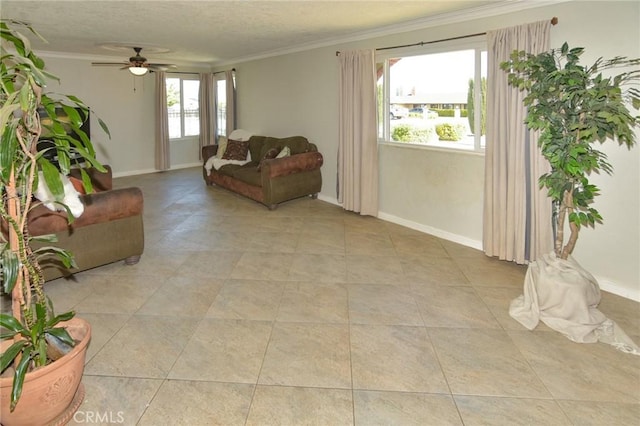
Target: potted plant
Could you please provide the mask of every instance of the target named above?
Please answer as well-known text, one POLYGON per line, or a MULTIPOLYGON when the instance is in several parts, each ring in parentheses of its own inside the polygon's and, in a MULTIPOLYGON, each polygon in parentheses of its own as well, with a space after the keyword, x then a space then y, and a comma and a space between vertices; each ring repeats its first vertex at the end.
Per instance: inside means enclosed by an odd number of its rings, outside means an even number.
MULTIPOLYGON (((95 158, 95 152, 88 137, 80 128, 84 120, 88 119, 88 108, 78 98, 71 96, 53 97, 43 91, 49 79, 56 78, 45 70, 43 61, 31 50, 29 40, 14 27, 21 26, 38 35, 29 25, 9 20, 1 20, 0 111, 0 185, 2 196, 0 203, 0 248, 0 272, 3 292, 12 296, 12 314, 1 313, 0 317, 3 345, 0 358, 2 399, 0 422, 5 426, 13 424, 45 424, 61 416, 72 404, 76 409, 82 399, 78 392, 84 364, 84 356, 90 336, 90 326, 69 312, 56 316, 43 288, 44 281, 41 263, 52 257, 61 260, 66 267, 74 266, 72 254, 54 245, 33 249, 31 243, 35 241, 56 242, 52 236, 33 237, 28 234, 28 212, 41 201, 34 199, 34 191, 45 182, 58 208, 66 210, 70 223, 74 218, 63 201, 65 194, 63 182, 71 167, 72 152, 100 171, 105 169, 95 158), (52 145, 39 149, 38 141, 43 127, 51 134, 52 145), (67 366, 77 369, 63 373, 51 383, 46 383, 53 371, 67 366), (45 156, 46 150, 56 150, 58 165, 53 165, 45 156), (31 392, 45 392, 32 403, 24 400, 31 397, 31 392), (24 415, 43 415, 39 418, 27 420, 24 415), (65 121, 57 115, 60 110, 65 111, 65 121), (40 119, 47 117, 47 125, 40 119)), ((92 191, 91 180, 85 171, 80 172, 85 190, 92 191)), ((104 123, 99 123, 108 134, 104 123)))
POLYGON ((523 103, 528 109, 525 121, 528 128, 539 133, 538 147, 550 166, 550 171, 539 178, 540 187, 546 188, 554 208, 550 215, 555 235, 554 252, 530 264, 526 280, 534 280, 535 289, 528 288, 525 280, 525 299, 537 295, 539 300, 516 299, 511 307, 511 314, 529 328, 535 327, 539 316, 545 323, 578 341, 595 338, 592 332, 602 325, 604 316, 595 311, 600 295, 596 280, 580 267, 570 256, 574 249, 581 229, 602 222, 602 217, 592 204, 600 189, 589 181, 591 173, 613 173, 605 153, 598 150, 595 144, 611 140, 630 149, 636 141, 635 129, 640 123, 640 117, 630 113, 629 105, 636 109, 640 108, 640 91, 636 85, 640 80, 640 59, 630 59, 618 56, 607 60, 599 57, 590 67, 579 64, 584 48, 571 48, 565 42, 561 48, 535 55, 520 51, 513 51, 510 60, 502 63, 501 68, 508 73, 508 83, 526 94, 523 103), (577 306, 581 304, 591 324, 577 325, 578 308, 567 309, 572 302, 577 306), (574 285, 574 289, 558 289, 563 284, 574 285), (523 312, 532 308, 540 309, 536 314, 523 312), (622 72, 612 76, 614 70, 622 68, 622 72), (567 227, 569 231, 568 239, 565 233, 567 227), (543 284, 549 278, 550 285, 543 284))

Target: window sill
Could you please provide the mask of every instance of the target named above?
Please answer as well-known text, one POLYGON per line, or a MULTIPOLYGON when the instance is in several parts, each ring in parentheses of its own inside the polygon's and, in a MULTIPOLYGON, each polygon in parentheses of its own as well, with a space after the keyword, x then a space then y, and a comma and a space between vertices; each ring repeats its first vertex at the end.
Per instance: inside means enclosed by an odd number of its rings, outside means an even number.
POLYGON ((193 136, 189 136, 173 138, 169 138, 169 142, 185 142, 197 140, 199 139, 199 135, 195 135, 193 136))
POLYGON ((383 145, 397 147, 407 149, 413 149, 435 151, 478 156, 485 156, 485 150, 483 149, 478 151, 474 149, 461 146, 453 146, 449 145, 445 142, 437 143, 430 143, 426 144, 403 142, 388 141, 378 140, 379 145, 383 145))

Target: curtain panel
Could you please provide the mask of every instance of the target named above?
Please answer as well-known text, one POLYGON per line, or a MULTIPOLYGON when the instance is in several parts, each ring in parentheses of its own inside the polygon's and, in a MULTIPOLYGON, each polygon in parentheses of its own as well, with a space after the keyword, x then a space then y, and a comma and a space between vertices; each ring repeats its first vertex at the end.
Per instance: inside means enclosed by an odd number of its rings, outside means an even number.
POLYGON ((340 73, 339 84, 339 135, 338 158, 338 201, 342 204, 344 209, 365 215, 378 216, 378 166, 376 76, 374 50, 365 51, 344 51, 339 54, 340 73))
POLYGON ((169 134, 167 102, 166 87, 166 72, 158 70, 155 74, 156 102, 156 127, 155 131, 156 135, 155 164, 157 170, 168 170, 170 167, 170 157, 169 134))
POLYGON ((200 73, 199 76, 199 137, 199 158, 201 159, 202 146, 215 144, 215 100, 214 91, 215 81, 213 73, 200 73))
POLYGON ((483 249, 487 255, 523 264, 535 260, 553 249, 552 214, 552 203, 545 190, 539 189, 538 178, 549 170, 549 166, 539 151, 537 134, 528 130, 524 121, 527 113, 523 103, 524 93, 508 85, 507 73, 500 69, 500 63, 509 60, 513 50, 523 50, 534 55, 549 50, 551 21, 547 20, 519 26, 487 32, 488 50, 487 124, 486 135, 484 212, 483 217, 483 249))
POLYGON ((235 76, 235 72, 232 70, 225 71, 226 87, 226 135, 229 136, 236 128, 236 99, 235 76))

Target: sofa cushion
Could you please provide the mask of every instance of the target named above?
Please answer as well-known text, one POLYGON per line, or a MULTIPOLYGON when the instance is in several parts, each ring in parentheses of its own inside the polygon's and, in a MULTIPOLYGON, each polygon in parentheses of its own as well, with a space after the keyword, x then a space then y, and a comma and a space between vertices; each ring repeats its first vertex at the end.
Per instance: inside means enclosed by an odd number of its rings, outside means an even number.
POLYGON ((255 186, 261 187, 262 185, 261 174, 256 167, 243 167, 236 169, 233 173, 233 177, 238 180, 250 185, 255 186))
POLYGON ((263 145, 260 157, 258 158, 262 158, 267 151, 272 148, 277 147, 289 147, 291 155, 303 153, 309 151, 309 144, 308 140, 304 137, 300 136, 292 136, 294 137, 281 138, 277 138, 267 137, 263 145))
POLYGON ((233 177, 234 172, 238 169, 242 167, 242 165, 236 164, 226 164, 228 165, 224 165, 217 170, 217 172, 228 176, 233 177))
POLYGON ((262 150, 266 136, 253 135, 249 140, 249 151, 251 155, 252 161, 258 163, 263 156, 262 150))
POLYGON ((230 160, 243 161, 247 159, 247 155, 249 148, 249 141, 244 141, 228 140, 226 149, 221 159, 230 160))
POLYGON ((264 160, 272 159, 277 157, 276 156, 280 153, 280 149, 279 147, 275 147, 268 150, 264 155, 260 161, 259 166, 258 164, 257 169, 258 173, 261 169, 263 165, 264 160))

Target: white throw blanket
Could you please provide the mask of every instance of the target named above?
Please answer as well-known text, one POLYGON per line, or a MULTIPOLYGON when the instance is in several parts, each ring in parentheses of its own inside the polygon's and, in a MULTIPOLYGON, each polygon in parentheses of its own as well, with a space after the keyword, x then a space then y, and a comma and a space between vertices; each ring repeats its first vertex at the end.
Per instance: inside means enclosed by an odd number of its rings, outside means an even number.
MULTIPOLYGON (((218 170, 223 166, 229 164, 245 165, 251 161, 251 156, 250 152, 247 153, 247 157, 245 161, 237 160, 226 160, 221 158, 223 154, 224 149, 218 152, 215 156, 211 157, 206 161, 204 167, 208 177, 211 173, 211 169, 218 170)), ((253 134, 251 132, 241 129, 236 129, 229 135, 228 140, 248 141, 253 134)), ((222 136, 220 141, 222 146, 226 147, 226 138, 222 136), (222 139, 224 139, 224 143, 222 143, 222 139)))
POLYGON ((534 329, 540 321, 575 342, 584 343, 593 343, 598 341, 609 344, 624 352, 640 355, 640 349, 615 322, 609 319, 597 309, 601 297, 599 285, 594 277, 584 269, 571 257, 567 260, 560 259, 552 252, 531 263, 526 274, 523 294, 511 302, 509 314, 529 330, 534 329))
POLYGON ((67 206, 72 215, 76 218, 80 217, 84 211, 84 205, 80 199, 80 194, 74 187, 67 176, 60 174, 60 178, 63 185, 64 196, 61 200, 57 200, 47 185, 42 172, 38 172, 38 184, 34 194, 35 198, 41 201, 44 206, 50 210, 55 211, 65 211, 63 204, 67 206))
POLYGON ((234 129, 228 137, 228 139, 233 140, 244 141, 248 141, 253 135, 251 132, 241 129, 234 129))

